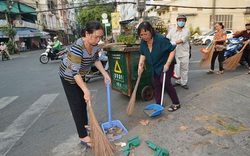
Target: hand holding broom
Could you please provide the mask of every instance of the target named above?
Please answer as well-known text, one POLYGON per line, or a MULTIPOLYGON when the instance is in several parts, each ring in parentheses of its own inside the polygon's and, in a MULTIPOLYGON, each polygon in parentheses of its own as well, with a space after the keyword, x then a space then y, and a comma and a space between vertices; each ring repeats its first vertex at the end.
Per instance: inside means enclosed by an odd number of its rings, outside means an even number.
POLYGON ((112 144, 111 144, 103 133, 95 116, 92 106, 91 101, 88 101, 88 105, 90 113, 90 134, 92 149, 95 154, 95 156, 117 156, 117 151, 116 153, 115 149, 112 144))
POLYGON ((248 40, 244 45, 240 51, 241 52, 239 52, 233 56, 227 59, 222 63, 224 64, 223 68, 227 70, 235 70, 237 65, 239 62, 242 56, 243 52, 245 48, 250 42, 250 40, 248 40))

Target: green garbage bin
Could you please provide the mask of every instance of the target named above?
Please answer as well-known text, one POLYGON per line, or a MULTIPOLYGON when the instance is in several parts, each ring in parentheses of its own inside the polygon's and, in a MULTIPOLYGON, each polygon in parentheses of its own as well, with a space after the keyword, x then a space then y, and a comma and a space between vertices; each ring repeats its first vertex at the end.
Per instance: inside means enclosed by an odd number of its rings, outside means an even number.
MULTIPOLYGON (((130 97, 131 96, 138 77, 138 72, 139 52, 140 48, 139 45, 134 45, 130 47, 128 47, 125 45, 118 45, 111 47, 107 48, 108 55, 109 61, 109 66, 111 81, 112 81, 111 85, 112 89, 130 97)), ((153 91, 151 75, 151 71, 150 67, 148 63, 146 63, 144 71, 141 77, 141 79, 137 90, 137 94, 140 94, 143 100, 147 101, 152 99, 153 97, 153 91)))

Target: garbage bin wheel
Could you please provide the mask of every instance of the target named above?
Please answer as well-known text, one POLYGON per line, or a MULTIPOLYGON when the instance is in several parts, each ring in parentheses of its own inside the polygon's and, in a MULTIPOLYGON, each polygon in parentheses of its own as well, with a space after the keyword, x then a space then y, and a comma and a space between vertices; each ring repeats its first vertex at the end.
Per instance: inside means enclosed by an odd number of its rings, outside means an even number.
POLYGON ((154 95, 152 86, 146 86, 142 89, 141 94, 141 96, 144 101, 148 101, 152 99, 153 97, 153 93, 154 95))

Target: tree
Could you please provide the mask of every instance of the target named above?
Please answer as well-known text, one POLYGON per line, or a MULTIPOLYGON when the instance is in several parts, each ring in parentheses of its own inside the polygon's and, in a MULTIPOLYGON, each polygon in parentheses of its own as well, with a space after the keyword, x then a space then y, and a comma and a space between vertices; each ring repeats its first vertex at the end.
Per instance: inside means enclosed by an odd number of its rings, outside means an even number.
MULTIPOLYGON (((78 23, 80 24, 82 28, 84 28, 87 22, 91 20, 96 20, 100 22, 102 22, 102 19, 101 14, 103 13, 107 13, 109 22, 111 21, 111 13, 114 12, 114 8, 111 6, 103 6, 100 5, 96 6, 92 6, 81 9, 80 12, 79 16, 77 18, 78 23)), ((110 32, 111 27, 106 27, 108 28, 108 32, 110 32)))
POLYGON ((10 53, 11 54, 15 53, 14 38, 14 37, 17 33, 15 29, 12 28, 10 24, 7 24, 7 25, 1 28, 1 32, 2 31, 4 35, 9 37, 9 42, 8 40, 7 46, 8 50, 10 53))

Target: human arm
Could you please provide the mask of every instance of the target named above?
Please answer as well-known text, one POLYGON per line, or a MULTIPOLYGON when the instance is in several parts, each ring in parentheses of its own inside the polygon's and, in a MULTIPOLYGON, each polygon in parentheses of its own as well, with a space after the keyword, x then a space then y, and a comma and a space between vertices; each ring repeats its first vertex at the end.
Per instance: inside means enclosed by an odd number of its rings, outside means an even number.
POLYGON ((108 81, 110 84, 111 80, 108 74, 105 70, 101 62, 102 61, 97 61, 94 63, 97 69, 101 72, 104 77, 104 82, 106 85, 108 81))
POLYGON ((226 30, 225 32, 224 30, 222 38, 217 38, 215 33, 214 40, 213 42, 215 43, 220 42, 226 42, 227 38, 226 30))
POLYGON ((54 46, 53 47, 54 49, 58 49, 60 45, 60 42, 56 41, 58 42, 54 42, 54 46))
POLYGON ((141 75, 144 69, 144 66, 146 58, 144 55, 140 55, 138 67, 138 75, 141 75))
POLYGON ((164 66, 163 72, 167 72, 169 69, 170 65, 171 65, 173 60, 175 56, 176 50, 172 50, 174 51, 170 52, 169 56, 165 65, 164 66))
POLYGON ((74 76, 74 78, 77 84, 81 89, 84 93, 84 98, 87 103, 91 101, 92 96, 88 88, 87 89, 87 85, 83 80, 80 74, 78 74, 74 76))

